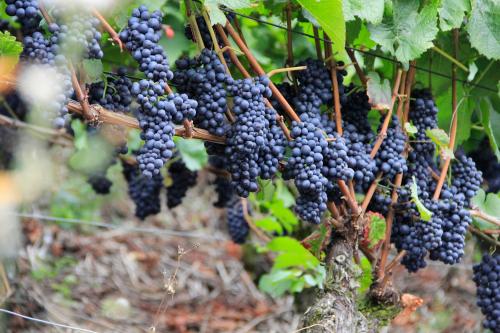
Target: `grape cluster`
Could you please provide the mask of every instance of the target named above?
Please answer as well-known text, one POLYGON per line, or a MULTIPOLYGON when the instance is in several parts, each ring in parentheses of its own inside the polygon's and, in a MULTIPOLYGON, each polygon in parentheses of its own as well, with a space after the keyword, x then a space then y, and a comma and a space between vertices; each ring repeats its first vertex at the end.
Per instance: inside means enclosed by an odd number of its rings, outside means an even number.
POLYGON ((38 4, 38 0, 4 0, 7 5, 5 9, 6 14, 10 16, 16 16, 18 21, 21 25, 22 31, 25 32, 31 32, 39 28, 40 23, 42 18, 39 12, 38 4))
POLYGON ((6 31, 10 29, 10 25, 9 21, 4 19, 0 19, 0 32, 2 32, 6 31))
POLYGON ((239 244, 243 244, 248 236, 249 232, 249 228, 248 224, 245 219, 243 208, 241 201, 236 195, 230 201, 227 206, 227 225, 229 234, 233 242, 239 244))
POLYGON ((188 94, 198 101, 197 115, 194 120, 195 125, 199 127, 207 130, 212 134, 222 136, 227 132, 228 126, 225 120, 225 114, 227 107, 226 84, 230 82, 230 78, 227 74, 223 65, 214 51, 207 49, 203 49, 199 57, 193 59, 183 58, 176 60, 176 65, 177 69, 175 73, 174 82, 179 90, 188 94))
POLYGON ((475 160, 476 165, 483 175, 485 185, 486 185, 485 191, 488 193, 496 193, 500 191, 500 163, 496 159, 496 157, 490 147, 485 150, 485 147, 489 147, 489 143, 487 139, 484 139, 478 146, 478 148, 469 155, 475 160))
POLYGON ((474 266, 473 269, 473 281, 475 282, 477 289, 477 303, 485 317, 483 324, 484 328, 490 330, 494 333, 500 333, 500 255, 497 254, 492 256, 487 254, 482 257, 481 263, 474 266))
MULTIPOLYGON (((401 128, 397 117, 393 116, 390 124, 387 130, 387 137, 383 140, 379 150, 375 156, 376 165, 379 172, 383 172, 385 178, 389 180, 393 180, 397 173, 406 173, 408 169, 407 167, 406 160, 403 155, 403 152, 405 148, 406 141, 406 137, 401 128)), ((382 125, 380 123, 379 132, 382 125)))
POLYGON ((175 94, 168 96, 166 100, 162 97, 167 86, 167 80, 173 79, 173 73, 170 69, 167 56, 159 44, 161 29, 162 15, 160 11, 149 12, 146 6, 141 6, 132 11, 132 16, 129 20, 127 26, 120 34, 121 39, 134 58, 139 64, 139 69, 146 75, 146 79, 133 83, 132 92, 137 98, 139 106, 139 124, 142 131, 141 138, 145 141, 145 145, 139 150, 137 157, 140 169, 145 176, 150 177, 158 175, 166 160, 172 157, 172 150, 174 146, 173 137, 175 130, 172 121, 180 122, 184 118, 189 119, 193 114, 198 102, 189 99, 187 95, 181 94, 175 94))
POLYGON ((180 160, 172 163, 168 169, 168 173, 171 179, 172 183, 166 187, 167 191, 167 208, 173 208, 181 204, 189 188, 193 187, 196 183, 197 179, 197 172, 189 170, 183 162, 180 160))
POLYGON ((110 193, 110 189, 112 185, 112 182, 105 175, 101 174, 91 175, 87 180, 87 181, 91 186, 93 189, 95 193, 104 195, 110 193))
POLYGON ((260 77, 255 79, 245 79, 234 81, 227 87, 233 97, 234 105, 232 109, 235 116, 235 120, 227 134, 225 153, 227 160, 228 170, 232 176, 232 182, 238 195, 245 197, 258 190, 257 177, 270 178, 277 172, 278 162, 283 157, 285 140, 283 135, 273 117, 275 117, 274 111, 268 109, 264 103, 264 98, 272 96, 268 86, 269 82, 268 77, 260 77))
POLYGON ((472 158, 468 157, 462 152, 458 152, 456 155, 456 160, 452 165, 451 169, 452 179, 452 188, 456 189, 457 193, 464 196, 465 205, 468 206, 470 199, 475 196, 481 185, 482 181, 482 173, 477 169, 474 161, 472 158))
POLYGON ((62 8, 54 8, 53 15, 57 24, 51 24, 51 31, 53 35, 58 41, 58 52, 73 60, 77 60, 81 57, 88 59, 102 59, 104 54, 100 46, 101 34, 98 30, 100 23, 98 19, 89 13, 84 11, 79 7, 66 6, 62 8))
POLYGON ((144 176, 136 166, 133 166, 123 162, 123 173, 129 187, 128 192, 130 197, 136 206, 135 212, 135 216, 142 220, 144 220, 147 216, 159 213, 161 209, 160 196, 160 192, 163 186, 163 179, 160 175, 156 175, 150 178, 144 176))
POLYGON ((117 73, 117 76, 108 78, 106 83, 102 81, 91 84, 89 88, 89 102, 98 104, 109 110, 127 112, 132 102, 132 97, 131 92, 132 86, 132 82, 126 75, 126 71, 124 68, 120 68, 117 73))
MULTIPOLYGON (((217 192, 217 200, 212 204, 216 207, 221 208, 227 207, 226 206, 235 195, 233 186, 230 179, 221 175, 217 175, 214 181, 215 189, 216 194, 217 192)), ((213 155, 209 157, 209 164, 214 168, 219 170, 223 170, 226 166, 226 158, 223 156, 213 155)))
POLYGON ((350 141, 361 142, 368 145, 374 137, 368 118, 368 114, 371 109, 368 96, 365 91, 355 91, 356 87, 351 84, 349 87, 345 88, 345 93, 342 102, 342 119, 344 123, 346 134, 359 136, 359 139, 350 141), (347 128, 349 125, 355 128, 347 128))
POLYGON ((323 175, 323 169, 324 163, 323 158, 328 149, 328 143, 322 133, 313 124, 301 122, 302 123, 292 122, 291 135, 293 140, 289 142, 291 153, 283 174, 284 179, 295 179, 295 184, 300 194, 295 207, 297 214, 304 220, 312 223, 319 224, 323 213, 326 209, 326 187, 328 183, 328 179, 323 175))

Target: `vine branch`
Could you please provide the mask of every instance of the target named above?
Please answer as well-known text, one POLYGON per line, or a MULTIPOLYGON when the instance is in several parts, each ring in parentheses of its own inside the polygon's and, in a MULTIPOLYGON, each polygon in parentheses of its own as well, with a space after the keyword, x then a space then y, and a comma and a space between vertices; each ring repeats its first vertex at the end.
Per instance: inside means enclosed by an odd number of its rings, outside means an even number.
POLYGON ((354 66, 357 74, 363 86, 366 88, 368 79, 367 78, 357 61, 355 54, 353 50, 349 48, 346 48, 346 51, 354 66))
POLYGON ((103 27, 109 34, 112 40, 117 43, 122 53, 124 49, 123 44, 123 43, 119 37, 119 35, 107 21, 100 13, 97 9, 93 8, 92 10, 92 14, 100 21, 103 27))

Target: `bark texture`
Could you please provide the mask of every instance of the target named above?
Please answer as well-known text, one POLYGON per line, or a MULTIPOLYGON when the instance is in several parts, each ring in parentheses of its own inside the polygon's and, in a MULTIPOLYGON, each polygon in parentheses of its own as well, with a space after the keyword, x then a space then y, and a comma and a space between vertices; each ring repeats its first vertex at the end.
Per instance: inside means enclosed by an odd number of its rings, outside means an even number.
POLYGON ((367 300, 357 300, 356 290, 358 286, 357 277, 360 273, 358 268, 353 262, 353 244, 341 236, 334 235, 332 239, 332 245, 328 261, 328 274, 324 290, 318 292, 314 304, 308 308, 304 314, 301 332, 314 333, 365 333, 378 332, 380 326, 386 325, 397 313, 399 309, 393 306, 379 306, 367 300))

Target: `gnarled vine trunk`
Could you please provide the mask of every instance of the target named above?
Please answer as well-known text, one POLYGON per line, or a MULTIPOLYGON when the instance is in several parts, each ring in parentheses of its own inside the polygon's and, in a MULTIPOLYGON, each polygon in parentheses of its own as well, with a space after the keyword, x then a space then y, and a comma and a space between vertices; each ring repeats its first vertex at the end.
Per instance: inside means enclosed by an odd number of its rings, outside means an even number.
POLYGON ((351 333, 378 332, 380 326, 386 325, 397 313, 399 308, 392 305, 383 306, 374 304, 370 301, 358 299, 356 291, 358 285, 357 278, 360 273, 353 261, 353 244, 340 235, 332 238, 332 245, 327 262, 328 272, 324 290, 318 292, 312 306, 308 308, 304 314, 301 332, 316 333, 351 333))

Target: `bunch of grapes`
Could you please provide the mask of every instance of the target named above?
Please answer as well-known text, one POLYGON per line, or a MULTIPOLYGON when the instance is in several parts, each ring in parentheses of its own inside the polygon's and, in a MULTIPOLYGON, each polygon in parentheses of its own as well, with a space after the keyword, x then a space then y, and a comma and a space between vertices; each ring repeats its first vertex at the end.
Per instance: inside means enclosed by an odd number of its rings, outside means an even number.
MULTIPOLYGON (((231 183, 231 179, 222 175, 217 175, 214 181, 215 189, 217 196, 217 200, 212 204, 216 207, 221 208, 227 207, 226 206, 235 195, 234 187, 231 183)), ((226 158, 223 156, 213 155, 209 157, 209 165, 217 170, 221 171, 225 168, 226 164, 226 158)))
POLYGON ((258 190, 257 177, 270 178, 276 173, 279 160, 284 152, 284 140, 283 135, 274 119, 274 112, 266 107, 263 99, 272 95, 268 86, 269 82, 268 77, 260 77, 256 79, 244 79, 235 81, 228 87, 230 92, 234 97, 232 110, 235 116, 235 120, 227 134, 225 153, 227 157, 227 168, 232 177, 232 182, 238 195, 245 197, 258 190))
POLYGON ((172 121, 180 122, 185 118, 189 119, 193 114, 197 106, 197 102, 188 98, 186 94, 171 94, 166 100, 162 98, 167 87, 167 80, 173 79, 173 74, 170 69, 167 56, 158 43, 161 35, 162 14, 158 10, 150 13, 144 5, 132 10, 132 16, 129 20, 127 26, 120 34, 121 39, 134 58, 139 64, 139 69, 144 72, 147 78, 133 84, 132 93, 136 96, 139 107, 139 124, 142 131, 141 138, 145 141, 145 145, 139 150, 137 157, 140 169, 144 175, 150 178, 159 174, 166 160, 172 157, 172 150, 174 146, 173 137, 175 130, 172 121))
POLYGON ((479 147, 470 154, 475 162, 478 169, 482 172, 484 180, 484 184, 486 185, 485 190, 488 193, 496 193, 500 191, 500 164, 497 160, 490 147, 487 139, 485 139, 477 146, 479 147), (488 147, 486 150, 485 147, 488 147))
POLYGON ((132 86, 132 82, 126 75, 126 71, 124 68, 120 68, 117 73, 116 77, 109 77, 106 83, 102 81, 91 84, 89 88, 89 102, 98 104, 109 110, 127 112, 132 102, 132 97, 131 92, 132 86))
POLYGON ((452 165, 451 169, 452 179, 452 188, 459 194, 464 196, 463 200, 466 207, 469 207, 469 201, 475 196, 481 185, 482 181, 482 173, 477 169, 474 161, 472 158, 468 157, 462 152, 458 152, 456 155, 456 160, 452 165))
POLYGON ((497 254, 492 256, 487 254, 483 256, 480 264, 475 265, 473 268, 473 281, 475 282, 477 289, 477 303, 485 317, 483 324, 485 329, 489 329, 494 333, 500 333, 500 255, 497 254))
POLYGON ((360 137, 355 140, 350 141, 365 143, 366 145, 371 142, 374 136, 368 119, 368 114, 371 109, 368 96, 364 90, 356 91, 357 88, 351 83, 350 87, 345 88, 345 94, 341 104, 342 110, 342 119, 344 123, 346 134, 353 135, 360 137), (348 129, 347 126, 353 126, 348 129))
POLYGON ((189 170, 181 159, 174 162, 170 165, 168 169, 168 173, 172 181, 170 185, 166 187, 167 191, 167 208, 173 208, 181 204, 189 188, 193 187, 196 183, 197 179, 197 172, 189 170))
POLYGON ((7 15, 17 17, 17 21, 20 23, 23 33, 29 33, 34 31, 38 29, 42 18, 39 11, 38 4, 38 0, 5 0, 6 5, 5 11, 7 15))
POLYGON ((135 216, 142 220, 143 220, 148 216, 159 213, 161 209, 160 197, 160 193, 163 186, 163 179, 160 174, 152 177, 147 177, 143 175, 137 167, 126 163, 122 163, 124 176, 127 181, 129 187, 128 192, 130 197, 136 206, 135 211, 135 216))
POLYGON ((227 74, 223 65, 214 51, 207 49, 203 49, 199 57, 194 59, 182 58, 176 61, 177 70, 175 74, 174 82, 179 90, 188 94, 198 101, 197 115, 194 120, 194 124, 199 127, 207 130, 212 134, 222 136, 227 132, 228 126, 225 120, 225 113, 227 109, 226 84, 231 82, 231 78, 227 74))
POLYGON ((239 197, 234 196, 227 205, 227 225, 229 234, 233 242, 239 244, 243 244, 248 236, 249 232, 249 227, 247 221, 246 223, 243 206, 239 197))
POLYGON ((322 216, 327 207, 326 204, 327 199, 326 190, 328 179, 324 176, 323 171, 324 162, 323 157, 326 153, 328 149, 328 143, 322 133, 311 123, 303 123, 292 122, 291 135, 293 139, 289 144, 291 155, 288 160, 283 175, 284 179, 295 179, 295 184, 300 194, 295 207, 297 214, 304 220, 312 223, 319 224, 322 216))
MULTIPOLYGON (((403 155, 406 143, 406 137, 401 128, 397 117, 393 116, 390 124, 387 130, 387 137, 383 140, 379 150, 375 156, 375 159, 378 171, 383 173, 384 177, 390 181, 393 180, 397 173, 406 173, 408 170, 406 160, 403 155)), ((380 123, 379 132, 382 125, 380 123)))

